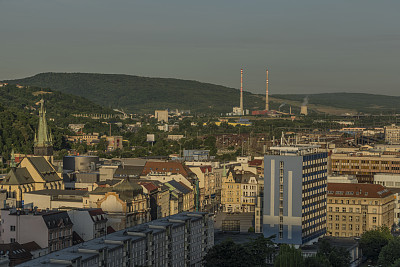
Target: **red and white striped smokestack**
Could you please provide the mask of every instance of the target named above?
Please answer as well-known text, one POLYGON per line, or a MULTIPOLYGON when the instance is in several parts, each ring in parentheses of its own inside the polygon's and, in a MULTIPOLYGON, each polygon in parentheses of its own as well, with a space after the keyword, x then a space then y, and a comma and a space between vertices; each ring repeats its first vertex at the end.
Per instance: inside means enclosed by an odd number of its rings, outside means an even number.
POLYGON ((240 109, 241 115, 244 115, 243 100, 243 69, 241 69, 241 80, 240 95, 240 109))
POLYGON ((268 75, 268 69, 266 69, 266 106, 265 110, 268 111, 269 109, 269 93, 268 88, 269 84, 268 75))

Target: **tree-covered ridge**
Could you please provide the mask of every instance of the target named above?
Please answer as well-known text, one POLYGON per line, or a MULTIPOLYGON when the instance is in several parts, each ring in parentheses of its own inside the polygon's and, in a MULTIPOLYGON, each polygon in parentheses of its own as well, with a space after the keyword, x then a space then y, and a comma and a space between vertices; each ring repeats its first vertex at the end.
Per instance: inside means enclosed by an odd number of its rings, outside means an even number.
POLYGON ((38 102, 43 98, 45 101, 45 105, 47 112, 50 116, 58 116, 65 117, 75 113, 116 113, 110 109, 105 108, 82 97, 56 91, 54 91, 33 86, 22 87, 18 87, 15 85, 9 85, 0 87, 0 104, 5 107, 10 107, 20 109, 24 109, 34 112, 38 106, 38 102))
MULTIPOLYGON (((121 108, 129 112, 152 112, 156 109, 163 109, 165 108, 190 110, 194 112, 219 113, 224 112, 231 112, 233 106, 239 106, 239 90, 217 85, 187 80, 183 80, 167 78, 151 78, 128 75, 110 74, 68 73, 43 73, 31 77, 9 81, 9 83, 16 83, 24 85, 38 86, 85 97, 97 103, 108 107, 117 108, 121 108)), ((263 109, 265 105, 262 97, 246 92, 244 92, 244 107, 250 109, 263 109)))
POLYGON ((392 112, 395 111, 400 112, 400 96, 391 96, 371 94, 361 93, 322 93, 320 94, 296 94, 278 95, 274 95, 273 97, 281 99, 296 101, 302 103, 306 99, 309 104, 314 104, 318 105, 329 106, 339 108, 354 109, 360 112, 372 113, 382 111, 392 112))

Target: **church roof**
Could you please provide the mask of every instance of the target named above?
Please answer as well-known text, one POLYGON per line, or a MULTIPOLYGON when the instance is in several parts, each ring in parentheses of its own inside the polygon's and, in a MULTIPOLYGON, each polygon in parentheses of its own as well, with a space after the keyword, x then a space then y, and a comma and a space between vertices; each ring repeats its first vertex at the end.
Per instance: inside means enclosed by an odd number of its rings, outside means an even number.
POLYGON ((34 181, 32 177, 26 168, 12 168, 10 172, 7 174, 6 178, 2 181, 2 185, 18 185, 34 183, 34 181))
POLYGON ((58 175, 55 169, 51 164, 49 161, 48 161, 43 157, 28 157, 29 162, 33 165, 36 170, 40 173, 43 179, 47 182, 59 181, 62 180, 58 175))

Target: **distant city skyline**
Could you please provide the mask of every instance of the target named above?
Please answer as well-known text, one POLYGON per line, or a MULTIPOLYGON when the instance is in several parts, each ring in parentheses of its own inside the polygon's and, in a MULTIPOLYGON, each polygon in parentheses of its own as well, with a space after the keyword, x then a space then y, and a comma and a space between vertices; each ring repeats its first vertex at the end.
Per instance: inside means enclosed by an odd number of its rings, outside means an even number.
POLYGON ((399 1, 335 1, 323 2, 315 0, 291 1, 205 1, 197 2, 172 0, 168 1, 76 1, 0 1, 0 80, 28 77, 43 72, 72 72, 111 73, 195 80, 240 89, 240 69, 244 68, 244 91, 265 94, 265 69, 269 69, 269 94, 345 92, 360 92, 393 95, 400 95, 400 77, 398 70, 400 35, 398 11, 400 7, 399 1))

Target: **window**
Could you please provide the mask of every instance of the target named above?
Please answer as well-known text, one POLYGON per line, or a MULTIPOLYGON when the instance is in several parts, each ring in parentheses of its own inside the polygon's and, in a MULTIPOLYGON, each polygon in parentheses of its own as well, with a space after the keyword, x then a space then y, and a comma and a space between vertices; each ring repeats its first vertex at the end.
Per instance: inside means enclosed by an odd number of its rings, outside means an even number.
POLYGON ((355 225, 356 232, 357 231, 359 231, 359 225, 355 225))
POLYGON ((330 214, 328 218, 330 222, 331 221, 333 220, 333 216, 331 215, 330 214))
POLYGON ((15 226, 13 225, 10 226, 10 231, 15 231, 15 226))
POLYGON ((333 210, 333 208, 331 207, 329 207, 329 211, 332 212, 333 210))
POLYGON ((376 223, 377 221, 377 217, 373 217, 373 223, 376 223))
POLYGON ((335 218, 336 221, 339 221, 339 215, 336 215, 335 218))
POLYGON ((335 229, 338 230, 339 230, 339 224, 335 224, 335 229))
POLYGON ((342 224, 342 230, 346 230, 346 224, 342 224))
POLYGON ((10 243, 12 243, 16 242, 16 239, 14 238, 10 238, 10 243))
POLYGON ((336 206, 335 211, 338 212, 340 211, 338 206, 337 208, 336 206))
POLYGON ((346 208, 344 206, 342 209, 342 212, 346 212, 346 208))
POLYGON ((349 216, 349 221, 352 222, 353 220, 353 216, 349 216))
POLYGON ((349 224, 349 230, 353 230, 353 225, 351 224, 349 224))
POLYGON ((342 216, 342 221, 346 221, 346 216, 342 216))
POLYGON ((356 216, 355 219, 356 222, 359 222, 359 216, 356 216))

